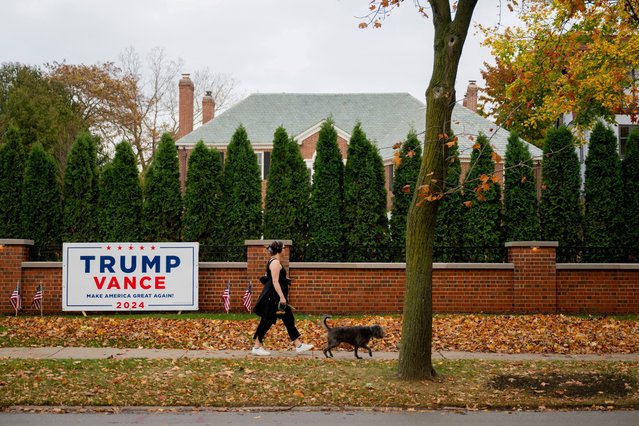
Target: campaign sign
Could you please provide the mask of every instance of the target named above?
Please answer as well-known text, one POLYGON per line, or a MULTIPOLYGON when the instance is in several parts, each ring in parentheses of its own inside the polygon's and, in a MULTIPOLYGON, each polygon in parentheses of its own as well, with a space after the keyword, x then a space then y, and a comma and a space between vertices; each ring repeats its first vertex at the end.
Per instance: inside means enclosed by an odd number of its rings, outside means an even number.
POLYGON ((198 310, 198 260, 199 244, 188 242, 162 243, 63 243, 63 274, 62 305, 63 311, 145 311, 198 310))

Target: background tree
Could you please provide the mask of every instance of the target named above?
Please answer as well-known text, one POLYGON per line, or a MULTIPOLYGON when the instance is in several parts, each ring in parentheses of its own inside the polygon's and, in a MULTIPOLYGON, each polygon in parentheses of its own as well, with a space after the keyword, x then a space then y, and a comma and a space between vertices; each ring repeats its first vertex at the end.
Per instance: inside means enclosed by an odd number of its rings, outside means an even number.
POLYGON ((124 74, 121 68, 111 61, 101 64, 93 65, 57 63, 47 65, 51 79, 67 89, 83 120, 93 135, 99 136, 98 154, 100 164, 112 157, 115 146, 128 134, 122 130, 128 128, 134 122, 137 115, 133 97, 137 90, 136 81, 132 76, 124 74))
POLYGON ((142 214, 143 214, 143 230, 146 241, 179 241, 181 236, 181 224, 182 202, 179 175, 179 162, 175 143, 170 134, 165 133, 162 137, 156 153, 148 169, 144 180, 143 191, 144 197, 142 214))
POLYGON ((101 229, 101 237, 103 241, 115 242, 119 241, 128 242, 143 241, 142 225, 142 189, 135 155, 131 146, 128 142, 122 141, 115 148, 115 155, 112 161, 106 166, 101 175, 99 202, 99 213, 101 229))
POLYGON ((20 131, 23 144, 27 150, 36 142, 41 143, 45 149, 53 155, 61 171, 64 170, 70 149, 78 133, 87 127, 70 95, 63 86, 52 80, 38 68, 17 64, 5 64, 0 68, 0 134, 4 133, 10 124, 17 126, 20 131))
POLYGON ((635 128, 630 134, 627 142, 625 155, 622 162, 623 199, 624 213, 624 222, 625 226, 624 231, 625 238, 624 245, 628 248, 630 259, 635 261, 639 260, 639 215, 636 213, 639 212, 639 128, 635 128))
POLYGON ((222 237, 224 231, 222 227, 222 181, 223 177, 221 157, 217 150, 208 148, 203 141, 199 141, 193 150, 189 159, 184 202, 184 241, 198 241, 201 245, 217 246, 224 245, 222 237))
POLYGON ((485 27, 486 42, 495 57, 496 66, 487 65, 483 74, 487 84, 486 101, 498 124, 519 131, 526 140, 535 141, 542 139, 544 131, 565 113, 572 112, 572 124, 580 136, 600 117, 612 122, 619 112, 635 116, 639 111, 636 75, 629 71, 639 68, 639 34, 631 11, 637 0, 587 2, 583 0, 563 0, 550 2, 536 1, 521 3, 521 25, 514 27, 485 27))
POLYGON ((262 207, 261 176, 256 155, 253 150, 245 128, 241 124, 236 130, 227 148, 224 171, 223 198, 223 210, 225 230, 225 240, 229 246, 243 246, 245 240, 258 239, 262 236, 262 207))
POLYGON ((66 242, 85 242, 96 241, 99 237, 98 211, 99 179, 97 164, 97 139, 88 133, 81 133, 76 140, 71 150, 63 180, 63 237, 66 242))
POLYGON ((499 261, 504 260, 496 249, 501 247, 502 241, 502 220, 501 187, 495 174, 494 150, 485 134, 479 134, 470 159, 470 167, 464 179, 464 196, 467 209, 464 218, 463 242, 466 247, 473 249, 473 256, 479 261, 499 261))
POLYGON ((588 154, 586 159, 585 184, 584 244, 588 248, 601 248, 597 250, 587 250, 584 254, 584 260, 590 262, 619 261, 621 255, 623 216, 623 203, 621 164, 617 149, 617 139, 613 131, 601 122, 598 122, 593 129, 590 138, 588 154))
MULTIPOLYGON (((448 136, 451 132, 451 117, 456 98, 455 83, 459 62, 477 0, 460 0, 453 5, 446 0, 430 0, 430 13, 434 29, 433 51, 434 55, 433 72, 426 93, 426 126, 422 164, 416 185, 419 196, 413 198, 407 220, 406 287, 404 302, 401 349, 398 365, 399 377, 411 380, 429 378, 435 375, 431 358, 432 328, 432 275, 433 249, 437 212, 445 178, 448 136)), ((402 0, 369 1, 370 17, 376 27, 381 26, 381 19, 400 4, 402 0)), ((419 13, 426 14, 425 9, 420 6, 419 13)), ((366 27, 367 23, 361 23, 359 27, 366 27)))
POLYGON ((442 200, 438 210, 436 223, 434 244, 439 253, 437 260, 443 262, 452 262, 465 261, 465 257, 461 249, 464 245, 463 237, 465 226, 465 216, 467 208, 464 204, 464 193, 460 187, 461 167, 458 145, 455 143, 449 149, 448 167, 445 179, 444 191, 446 194, 442 200))
POLYGON ((341 252, 344 241, 343 213, 344 209, 344 165, 337 141, 337 134, 332 119, 327 119, 322 125, 319 132, 313 171, 309 214, 308 259, 314 261, 337 261, 341 259, 341 252))
POLYGON ((54 247, 60 246, 62 239, 62 208, 61 185, 57 166, 51 154, 47 153, 41 144, 36 143, 32 148, 27 158, 22 196, 22 209, 23 237, 34 240, 35 258, 41 258, 54 247))
POLYGON ((346 250, 347 260, 356 262, 369 261, 374 259, 386 261, 389 251, 388 221, 387 217, 385 179, 383 161, 376 148, 367 138, 358 122, 352 132, 348 147, 347 162, 344 171, 344 218, 346 250))
POLYGON ((399 163, 396 167, 394 172, 392 190, 393 195, 392 212, 390 220, 390 233, 394 250, 397 254, 394 260, 401 262, 405 260, 406 220, 410 204, 414 194, 415 186, 421 163, 421 147, 420 142, 414 130, 411 130, 402 144, 399 153, 399 163))
POLYGON ((540 237, 540 229, 539 225, 537 192, 534 173, 534 166, 530 152, 515 132, 510 134, 506 148, 505 159, 504 184, 504 232, 506 241, 537 241, 540 237))
POLYGON ((579 161, 576 153, 573 134, 563 125, 560 129, 549 129, 544 140, 544 156, 542 162, 542 193, 540 207, 541 238, 546 241, 555 241, 559 242, 558 262, 576 261, 577 249, 582 243, 582 219, 580 197, 581 182, 579 161))
POLYGON ((20 136, 19 130, 14 126, 10 126, 4 135, 4 140, 2 145, 0 145, 0 235, 3 238, 27 238, 22 231, 22 224, 20 220, 22 192, 26 157, 25 151, 20 136))
POLYGON ((300 260, 305 252, 308 207, 310 192, 310 184, 308 172, 296 141, 288 136, 284 128, 280 127, 275 131, 265 200, 264 221, 264 239, 291 239, 293 243, 293 257, 300 260))

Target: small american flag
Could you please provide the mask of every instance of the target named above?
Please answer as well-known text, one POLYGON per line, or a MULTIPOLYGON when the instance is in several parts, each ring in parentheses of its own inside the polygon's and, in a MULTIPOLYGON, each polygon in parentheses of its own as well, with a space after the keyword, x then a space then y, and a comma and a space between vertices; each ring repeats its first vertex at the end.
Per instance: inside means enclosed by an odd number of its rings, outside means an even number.
POLYGON ((247 310, 249 312, 251 311, 252 297, 252 283, 250 280, 247 288, 243 296, 243 304, 244 306, 247 310))
POLYGON ((230 281, 228 281, 222 297, 224 304, 224 308, 227 313, 229 312, 230 308, 230 281))
POLYGON ((42 285, 39 285, 34 296, 32 305, 37 309, 41 311, 42 307, 43 291, 42 285))
POLYGON ((10 300, 10 302, 17 314, 18 311, 22 310, 22 301, 20 291, 20 284, 19 281, 16 287, 11 295, 10 300))

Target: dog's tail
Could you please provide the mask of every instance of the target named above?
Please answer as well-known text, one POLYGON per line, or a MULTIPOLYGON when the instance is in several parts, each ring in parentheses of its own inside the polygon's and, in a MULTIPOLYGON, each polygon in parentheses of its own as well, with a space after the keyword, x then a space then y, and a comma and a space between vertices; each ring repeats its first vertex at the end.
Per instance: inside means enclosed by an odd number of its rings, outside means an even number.
POLYGON ((332 318, 331 317, 330 315, 325 315, 323 321, 323 325, 324 327, 327 331, 332 327, 328 326, 327 321, 328 318, 332 318))

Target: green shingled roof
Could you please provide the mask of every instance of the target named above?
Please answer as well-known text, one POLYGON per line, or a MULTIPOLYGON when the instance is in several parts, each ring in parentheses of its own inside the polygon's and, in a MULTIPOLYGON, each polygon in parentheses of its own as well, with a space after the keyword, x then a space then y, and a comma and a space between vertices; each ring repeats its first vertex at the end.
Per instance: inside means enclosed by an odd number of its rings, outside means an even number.
MULTIPOLYGON (((414 129, 419 133, 423 131, 425 124, 425 105, 408 93, 309 94, 279 93, 281 94, 252 94, 217 117, 178 140, 177 145, 192 145, 201 140, 208 144, 217 145, 227 145, 239 125, 243 124, 253 145, 271 146, 275 129, 282 124, 290 136, 296 137, 329 117, 333 119, 336 127, 349 134, 352 130, 356 122, 360 122, 369 139, 376 144, 384 158, 391 158, 393 153, 392 147, 396 142, 404 140, 409 130, 414 129)), ((497 152, 504 156, 509 132, 500 128, 488 120, 460 105, 455 105, 452 127, 455 134, 459 136, 461 157, 470 157, 474 138, 480 131, 489 136, 493 134, 491 141, 497 152)), ((541 156, 541 150, 529 144, 532 156, 541 156)))

